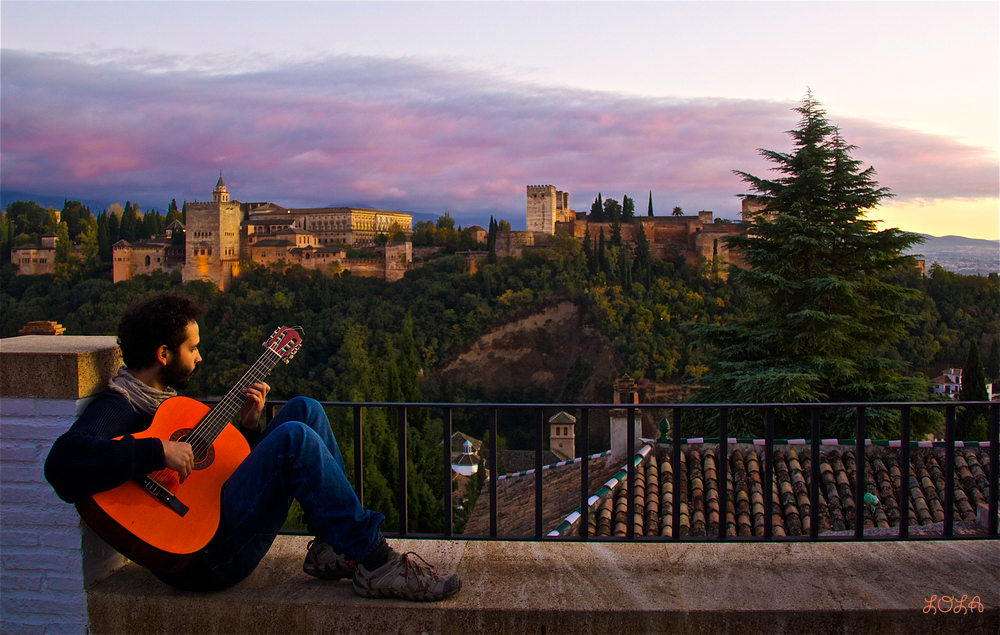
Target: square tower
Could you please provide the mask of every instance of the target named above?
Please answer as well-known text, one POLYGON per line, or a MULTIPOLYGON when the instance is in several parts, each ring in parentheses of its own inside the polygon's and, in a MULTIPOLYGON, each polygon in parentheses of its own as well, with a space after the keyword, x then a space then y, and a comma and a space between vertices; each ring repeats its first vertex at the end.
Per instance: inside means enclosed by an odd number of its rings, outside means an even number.
POLYGON ((230 200, 228 191, 221 177, 213 193, 213 203, 189 203, 186 210, 186 228, 185 263, 182 275, 183 281, 200 280, 212 282, 223 290, 228 290, 233 278, 237 275, 240 256, 240 233, 242 214, 239 202, 230 200))
POLYGON ((527 194, 526 229, 530 232, 539 232, 551 235, 555 233, 556 212, 559 207, 556 188, 552 185, 543 185, 539 186, 527 186, 527 194))

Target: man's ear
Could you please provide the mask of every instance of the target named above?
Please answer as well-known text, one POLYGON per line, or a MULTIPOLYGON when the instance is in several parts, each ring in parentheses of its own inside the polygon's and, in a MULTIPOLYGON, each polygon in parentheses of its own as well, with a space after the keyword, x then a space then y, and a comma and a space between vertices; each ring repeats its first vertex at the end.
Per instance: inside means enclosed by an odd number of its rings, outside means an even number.
POLYGON ((164 344, 156 349, 155 356, 157 363, 163 366, 167 366, 170 362, 172 357, 170 349, 164 344))

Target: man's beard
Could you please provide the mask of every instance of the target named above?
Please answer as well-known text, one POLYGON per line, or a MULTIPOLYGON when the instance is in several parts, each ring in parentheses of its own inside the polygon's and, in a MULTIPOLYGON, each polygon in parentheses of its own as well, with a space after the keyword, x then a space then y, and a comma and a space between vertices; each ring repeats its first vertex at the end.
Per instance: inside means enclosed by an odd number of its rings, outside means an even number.
POLYGON ((189 372, 180 363, 179 358, 175 358, 164 369, 164 379, 167 385, 176 389, 185 389, 188 385, 191 378, 198 369, 199 364, 196 364, 194 368, 189 372))

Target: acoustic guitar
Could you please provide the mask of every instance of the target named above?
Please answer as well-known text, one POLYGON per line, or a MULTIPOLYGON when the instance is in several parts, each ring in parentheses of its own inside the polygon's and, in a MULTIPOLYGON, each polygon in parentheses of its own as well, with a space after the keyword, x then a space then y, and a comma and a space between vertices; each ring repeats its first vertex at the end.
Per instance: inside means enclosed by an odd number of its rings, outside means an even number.
POLYGON ((263 345, 266 350, 236 384, 213 409, 191 398, 179 396, 165 400, 157 410, 149 429, 131 436, 138 438, 156 438, 190 443, 194 452, 194 468, 182 484, 176 471, 164 469, 97 494, 76 504, 81 517, 100 537, 126 557, 151 570, 162 572, 180 571, 212 539, 219 525, 222 487, 229 477, 248 455, 250 448, 241 433, 229 422, 244 404, 243 389, 264 379, 280 360, 288 363, 301 345, 301 337, 293 328, 279 327, 263 345))

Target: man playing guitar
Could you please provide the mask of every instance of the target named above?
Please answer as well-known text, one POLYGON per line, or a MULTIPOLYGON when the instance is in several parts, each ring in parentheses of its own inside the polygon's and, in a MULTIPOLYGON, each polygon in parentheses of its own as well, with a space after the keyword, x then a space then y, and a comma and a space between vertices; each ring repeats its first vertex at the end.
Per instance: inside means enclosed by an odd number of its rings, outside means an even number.
MULTIPOLYGON (((462 584, 456 574, 440 574, 415 553, 397 554, 378 530, 384 516, 362 507, 346 476, 343 458, 323 408, 315 400, 299 397, 290 400, 262 431, 258 424, 270 386, 260 380, 242 387, 243 400, 237 428, 252 449, 222 484, 218 528, 207 544, 177 571, 150 569, 160 579, 174 587, 191 590, 218 590, 235 584, 250 575, 267 552, 287 516, 293 499, 298 500, 317 539, 310 542, 303 568, 306 573, 324 579, 352 578, 355 592, 365 597, 394 597, 424 601, 442 600, 457 593, 462 584)), ((141 433, 151 427, 158 407, 187 384, 201 362, 198 320, 203 310, 186 296, 170 292, 155 294, 130 307, 123 316, 117 332, 125 366, 109 382, 109 389, 95 396, 72 427, 55 442, 45 462, 45 476, 62 500, 79 505, 97 495, 163 470, 182 483, 198 469, 198 452, 184 439, 141 438, 141 433)))

